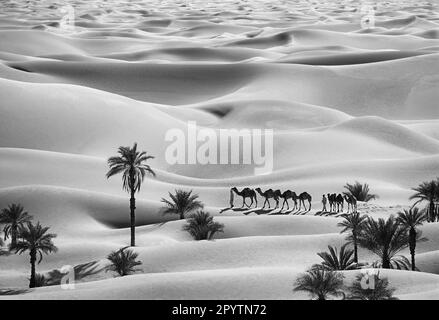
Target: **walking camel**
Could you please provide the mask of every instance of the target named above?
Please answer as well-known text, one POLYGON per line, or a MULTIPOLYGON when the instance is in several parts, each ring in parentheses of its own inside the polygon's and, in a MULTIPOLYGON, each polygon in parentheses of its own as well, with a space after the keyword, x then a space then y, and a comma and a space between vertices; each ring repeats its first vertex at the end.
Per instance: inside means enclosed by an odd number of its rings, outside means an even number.
POLYGON ((269 189, 263 192, 262 191, 259 187, 255 189, 260 195, 261 197, 265 198, 265 200, 262 209, 264 209, 267 202, 271 210, 271 206, 269 201, 270 197, 274 199, 276 203, 276 207, 274 208, 278 208, 279 204, 279 198, 281 197, 281 193, 280 190, 273 191, 273 189, 269 189))
POLYGON ((240 191, 235 187, 234 187, 230 189, 230 205, 232 209, 234 206, 234 193, 242 197, 243 201, 241 208, 245 207, 243 206, 246 205, 249 209, 252 205, 255 200, 255 207, 257 207, 257 201, 256 192, 252 189, 248 188, 244 188, 240 191), (246 202, 246 198, 250 198, 251 202, 249 206, 246 202))
POLYGON ((329 203, 330 207, 329 205, 329 210, 330 212, 334 212, 336 209, 335 210, 336 204, 336 197, 337 197, 335 193, 331 194, 328 193, 327 196, 329 203))
POLYGON ((344 209, 344 199, 342 195, 340 194, 339 193, 336 197, 337 212, 340 212, 340 208, 342 213, 344 209))
POLYGON ((281 210, 283 210, 285 203, 287 204, 287 210, 289 210, 289 206, 288 199, 292 199, 294 203, 294 207, 293 209, 294 211, 297 207, 297 201, 298 197, 296 193, 295 192, 290 190, 286 190, 279 196, 284 199, 281 210))
POLYGON ((346 194, 345 193, 344 198, 348 206, 348 212, 349 214, 351 208, 352 212, 357 212, 357 200, 354 195, 348 194, 346 194))
POLYGON ((299 200, 299 212, 301 209, 302 205, 302 203, 306 211, 309 211, 311 210, 311 203, 312 199, 311 195, 306 192, 302 192, 299 196, 298 198, 299 200), (306 209, 305 201, 308 201, 309 205, 309 209, 307 210, 306 209))

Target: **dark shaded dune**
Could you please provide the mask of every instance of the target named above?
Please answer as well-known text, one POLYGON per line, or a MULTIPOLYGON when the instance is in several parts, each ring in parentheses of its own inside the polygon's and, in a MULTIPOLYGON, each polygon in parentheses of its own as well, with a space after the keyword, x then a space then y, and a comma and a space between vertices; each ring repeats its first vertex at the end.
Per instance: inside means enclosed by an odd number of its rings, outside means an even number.
POLYGON ((154 59, 173 61, 215 61, 234 62, 252 58, 258 56, 265 56, 270 57, 270 55, 259 50, 240 48, 213 48, 191 47, 179 47, 175 48, 170 48, 147 50, 129 53, 121 53, 102 55, 99 57, 129 61, 155 60, 154 59))
POLYGON ((439 39, 439 29, 432 29, 434 30, 430 30, 417 33, 413 34, 413 35, 424 38, 429 39, 439 39))
POLYGON ((201 24, 193 26, 183 30, 169 33, 169 35, 189 37, 200 36, 212 36, 219 35, 225 33, 239 34, 255 30, 254 28, 248 27, 239 26, 223 24, 205 23, 205 22, 201 24))
POLYGON ((261 49, 265 49, 277 46, 286 45, 292 41, 291 35, 287 32, 283 32, 278 34, 270 36, 262 37, 256 37, 249 39, 234 41, 227 44, 227 46, 240 46, 261 49))
POLYGON ((33 72, 23 67, 18 66, 14 65, 9 65, 9 67, 10 67, 17 70, 25 72, 31 73, 33 72))
POLYGON ((76 84, 119 94, 144 101, 176 105, 194 103, 225 95, 235 91, 248 84, 255 77, 259 75, 260 70, 249 65, 226 65, 222 64, 214 65, 157 64, 139 63, 134 64, 118 62, 88 62, 42 61, 40 62, 28 62, 16 63, 15 65, 30 71, 54 77, 58 82, 76 84))
POLYGON ((140 34, 136 34, 134 29, 125 29, 123 30, 114 31, 110 30, 104 30, 92 31, 84 32, 80 33, 80 37, 82 38, 103 39, 101 38, 112 37, 130 38, 137 39, 144 39, 145 37, 140 34))
POLYGON ((348 65, 372 63, 393 60, 400 59, 422 55, 427 54, 433 52, 405 51, 382 51, 378 52, 344 53, 338 54, 334 54, 322 56, 313 57, 289 58, 282 58, 275 62, 278 62, 295 64, 318 65, 348 65))
POLYGON ((136 24, 135 27, 141 29, 148 27, 159 27, 164 28, 169 27, 172 22, 172 20, 170 19, 152 19, 154 20, 143 21, 136 24))

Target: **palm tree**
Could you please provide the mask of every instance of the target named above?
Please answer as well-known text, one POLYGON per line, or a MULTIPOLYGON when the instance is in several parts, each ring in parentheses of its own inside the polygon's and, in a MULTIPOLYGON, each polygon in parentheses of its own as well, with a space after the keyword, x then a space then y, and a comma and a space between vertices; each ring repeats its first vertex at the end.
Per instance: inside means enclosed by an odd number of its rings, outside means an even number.
POLYGON ((354 262, 358 264, 358 237, 364 224, 366 220, 366 216, 361 216, 359 212, 353 212, 355 213, 341 215, 344 219, 342 222, 338 223, 337 227, 343 227, 341 233, 349 232, 351 233, 346 239, 348 242, 353 244, 354 248, 354 262))
POLYGON ((215 233, 224 231, 224 225, 220 223, 213 221, 213 217, 207 212, 199 210, 188 219, 188 223, 184 226, 183 225, 183 230, 189 232, 195 240, 212 240, 215 233))
POLYGON ((340 252, 336 251, 338 249, 328 245, 329 252, 321 252, 316 255, 320 256, 324 261, 319 265, 315 265, 315 267, 320 267, 327 271, 346 270, 352 270, 357 269, 357 265, 353 258, 354 251, 350 249, 346 249, 347 244, 345 244, 340 248, 340 252))
POLYGON ((427 218, 425 214, 424 210, 420 210, 416 207, 408 210, 404 209, 404 211, 398 213, 397 222, 404 228, 408 231, 408 236, 409 246, 411 257, 411 265, 412 271, 416 271, 415 262, 415 254, 416 244, 417 240, 421 233, 417 229, 416 227, 421 226, 427 218))
POLYGON ((401 227, 394 217, 390 216, 387 220, 381 218, 376 221, 369 217, 365 223, 359 235, 358 240, 359 245, 371 251, 380 257, 382 268, 391 268, 391 259, 400 251, 407 247, 408 243, 408 237, 405 229, 401 227))
POLYGON ((433 222, 436 220, 435 207, 435 203, 438 199, 439 188, 439 184, 438 180, 434 180, 427 182, 423 182, 416 187, 412 189, 415 193, 408 199, 412 200, 417 199, 417 200, 413 205, 414 208, 418 203, 425 201, 428 202, 428 222, 433 222))
POLYGON ((110 168, 106 175, 107 179, 112 176, 117 174, 122 173, 123 189, 130 193, 130 217, 131 239, 131 246, 135 246, 135 193, 139 191, 144 178, 147 173, 151 174, 155 177, 155 172, 151 169, 149 165, 145 164, 146 161, 155 157, 151 156, 147 156, 146 152, 137 151, 137 143, 134 143, 133 147, 119 147, 118 152, 120 156, 110 157, 108 160, 108 164, 110 168))
POLYGON ((348 190, 348 192, 344 192, 344 194, 349 196, 353 196, 358 200, 356 201, 368 202, 371 200, 377 199, 378 195, 369 193, 370 191, 369 185, 367 183, 363 184, 359 183, 361 182, 356 181, 353 185, 348 183, 343 187, 348 190))
POLYGON ((186 214, 188 214, 193 211, 199 209, 203 209, 203 204, 198 200, 198 195, 192 195, 192 190, 188 192, 183 190, 175 190, 175 196, 169 192, 169 196, 172 200, 168 200, 163 198, 161 200, 166 206, 163 214, 179 214, 180 219, 184 219, 186 214))
POLYGON ((31 272, 30 283, 29 287, 33 289, 36 285, 36 272, 35 267, 36 263, 41 263, 43 257, 43 253, 48 254, 57 251, 57 247, 53 244, 52 239, 56 237, 56 234, 48 233, 49 227, 42 227, 38 221, 36 225, 34 225, 30 222, 27 222, 27 224, 19 229, 18 240, 15 247, 16 253, 20 254, 28 250, 30 255, 31 272), (39 258, 37 262, 37 257, 39 258))
MULTIPOLYGON (((387 278, 380 279, 378 274, 372 275, 373 279, 373 288, 363 288, 362 282, 365 275, 360 273, 356 278, 351 287, 348 288, 349 292, 348 299, 357 300, 398 300, 393 294, 395 290, 394 288, 389 288, 389 282, 387 278)), ((371 281, 369 278, 369 284, 371 281)))
POLYGON ((25 211, 22 205, 18 204, 11 204, 6 208, 1 211, 0 216, 0 223, 5 225, 3 229, 4 235, 4 241, 11 237, 11 243, 10 248, 13 249, 17 243, 17 239, 18 229, 26 223, 31 221, 32 217, 25 211))
POLYGON ((116 272, 121 276, 128 275, 141 270, 135 267, 142 264, 142 262, 136 260, 139 255, 126 247, 125 247, 115 251, 111 252, 106 258, 111 262, 111 265, 107 267, 107 271, 112 271, 116 272))
POLYGON ((333 271, 325 270, 322 268, 317 267, 313 267, 303 274, 299 276, 296 280, 295 284, 294 291, 305 291, 309 293, 312 298, 317 298, 317 300, 327 300, 328 296, 333 296, 337 297, 341 295, 344 297, 343 288, 343 274, 333 271))

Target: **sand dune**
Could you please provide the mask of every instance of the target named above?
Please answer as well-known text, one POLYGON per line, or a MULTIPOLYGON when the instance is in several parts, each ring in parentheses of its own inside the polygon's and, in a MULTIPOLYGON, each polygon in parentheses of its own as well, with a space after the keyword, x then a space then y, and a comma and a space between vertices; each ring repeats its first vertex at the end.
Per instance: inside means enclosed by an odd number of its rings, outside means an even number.
MULTIPOLYGON (((345 182, 366 181, 381 198, 369 203, 359 203, 359 211, 375 218, 386 218, 409 206, 413 186, 436 177, 439 167, 439 88, 439 12, 436 4, 411 0, 382 2, 375 6, 374 25, 365 25, 364 8, 356 1, 212 1, 152 1, 147 6, 141 1, 71 1, 72 8, 59 3, 4 0, 0 12, 0 209, 15 201, 23 204, 30 214, 57 233, 58 253, 45 257, 37 271, 47 273, 66 265, 97 265, 99 270, 78 280, 75 290, 63 290, 57 286, 36 289, 19 295, 0 297, 14 299, 307 299, 304 293, 291 292, 294 281, 302 271, 321 260, 316 254, 331 245, 339 246, 345 241, 337 225, 341 218, 313 216, 321 207, 321 194, 344 191, 345 182), (170 165, 166 160, 166 133, 175 128, 187 132, 190 120, 198 123, 198 133, 204 129, 273 129, 273 169, 263 175, 255 175, 255 164, 184 164, 170 165), (120 177, 106 180, 107 158, 115 154, 117 147, 136 143, 155 157, 150 163, 158 176, 146 180, 137 196, 137 248, 144 272, 120 279, 105 271, 107 253, 128 244, 129 209, 127 193, 122 190, 120 177), (160 199, 175 189, 193 189, 225 230, 212 242, 194 242, 182 228, 184 222, 162 214, 160 199), (313 210, 280 215, 279 210, 243 209, 227 210, 231 186, 289 189, 299 192, 308 191, 313 197, 313 210)), ((422 232, 429 240, 417 245, 417 264, 421 272, 382 270, 401 299, 437 299, 439 284, 438 223, 423 225, 422 232)), ((1 256, 0 287, 23 288, 28 284, 28 255, 1 256)), ((374 262, 378 257, 360 248, 360 260, 374 262)), ((345 272, 346 284, 353 280, 356 272, 345 272)))

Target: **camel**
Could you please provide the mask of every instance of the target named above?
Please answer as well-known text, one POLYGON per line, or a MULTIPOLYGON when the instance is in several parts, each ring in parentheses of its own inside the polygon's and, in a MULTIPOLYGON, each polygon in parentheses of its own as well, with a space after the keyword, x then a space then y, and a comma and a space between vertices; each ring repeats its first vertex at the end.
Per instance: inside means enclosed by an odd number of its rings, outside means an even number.
POLYGON ((304 207, 306 210, 305 200, 308 201, 309 205, 309 209, 306 211, 310 211, 311 209, 311 203, 312 199, 311 195, 306 192, 302 192, 299 196, 298 198, 299 200, 299 212, 301 209, 302 203, 304 207))
POLYGON ((294 207, 293 209, 294 211, 297 207, 297 201, 298 197, 296 193, 295 192, 290 190, 287 190, 281 194, 280 197, 284 199, 281 210, 282 211, 286 202, 287 206, 287 210, 289 210, 289 206, 288 199, 292 199, 294 203, 294 207))
POLYGON ((354 195, 346 194, 345 193, 344 198, 348 206, 348 212, 349 214, 351 208, 352 212, 357 212, 357 200, 354 195))
POLYGON ((340 194, 339 193, 336 197, 336 198, 337 212, 340 212, 340 208, 341 208, 341 212, 343 212, 344 208, 344 199, 342 195, 340 194))
POLYGON ((336 200, 336 196, 335 192, 334 194, 329 194, 328 192, 327 196, 330 206, 329 205, 330 211, 331 212, 335 211, 336 200))
POLYGON ((262 191, 259 187, 255 189, 260 195, 261 197, 265 198, 265 200, 262 209, 264 209, 267 202, 271 210, 271 206, 269 200, 271 198, 273 198, 276 202, 276 207, 274 208, 278 208, 279 204, 279 198, 281 195, 281 194, 280 190, 273 191, 272 189, 269 189, 263 192, 262 191))
POLYGON ((234 206, 233 202, 234 198, 234 193, 235 193, 243 198, 243 203, 241 207, 242 209, 245 205, 249 208, 253 205, 254 199, 256 204, 255 208, 256 206, 257 208, 257 201, 256 192, 252 189, 248 188, 244 188, 240 191, 235 187, 234 187, 230 189, 230 205, 232 209, 234 206), (246 197, 251 199, 251 201, 250 205, 247 205, 246 201, 246 197))

